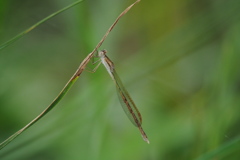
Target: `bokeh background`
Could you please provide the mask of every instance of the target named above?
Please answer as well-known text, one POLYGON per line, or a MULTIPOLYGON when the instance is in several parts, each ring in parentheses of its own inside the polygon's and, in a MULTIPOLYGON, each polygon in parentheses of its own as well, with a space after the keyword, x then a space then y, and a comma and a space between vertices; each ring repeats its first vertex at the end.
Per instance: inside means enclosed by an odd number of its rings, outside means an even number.
MULTIPOLYGON (((123 17, 104 43, 100 49, 108 49, 108 55, 114 62, 118 73, 142 114, 143 120, 143 127, 148 136, 150 141, 149 145, 143 141, 137 128, 132 125, 123 111, 117 97, 114 84, 103 66, 98 69, 96 73, 84 72, 70 91, 57 106, 42 119, 0 151, 0 160, 80 160, 173 160, 208 159, 206 155, 217 152, 213 159, 239 159, 240 103, 240 73, 239 69, 240 51, 240 3, 236 0, 163 0, 159 1, 151 0, 143 0, 123 17)), ((91 52, 120 12, 133 2, 128 0, 86 0, 77 6, 49 20, 6 48, 0 51, 0 141, 4 140, 28 123, 45 109, 58 94, 84 58, 91 52)), ((50 14, 70 4, 74 0, 40 0, 0 0, 0 43, 3 43, 50 14)))

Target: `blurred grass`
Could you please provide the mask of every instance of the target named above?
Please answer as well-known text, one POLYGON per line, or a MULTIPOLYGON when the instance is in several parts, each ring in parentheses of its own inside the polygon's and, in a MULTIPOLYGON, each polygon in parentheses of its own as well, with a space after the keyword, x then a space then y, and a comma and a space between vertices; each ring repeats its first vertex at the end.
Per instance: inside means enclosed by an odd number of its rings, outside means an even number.
POLYGON ((82 0, 78 0, 80 1, 77 1, 57 11, 44 18, 33 25, 27 29, 20 33, 15 36, 9 40, 4 43, 0 45, 0 50, 1 50, 14 42, 28 33, 40 25, 47 22, 47 20, 48 20, 54 17, 55 16, 59 15, 58 14, 63 12, 73 7, 81 2, 82 2, 82 0))
MULTIPOLYGON (((103 48, 107 49, 110 57, 115 63, 118 73, 142 114, 143 118, 143 126, 150 140, 150 145, 144 144, 137 130, 126 117, 119 104, 113 83, 103 67, 93 74, 86 72, 59 105, 40 121, 0 152, 0 160, 56 159, 60 160, 71 159, 115 159, 182 160, 199 158, 206 159, 239 159, 239 145, 233 145, 230 151, 223 147, 239 143, 239 86, 240 75, 238 62, 240 58, 239 50, 240 34, 240 18, 239 9, 240 5, 237 1, 209 0, 200 1, 192 0, 154 1, 150 0, 139 3, 123 18, 104 43, 103 48)), ((98 2, 89 0, 70 10, 54 18, 31 32, 26 36, 0 52, 0 142, 26 124, 42 111, 58 93, 76 69, 81 61, 93 48, 119 13, 127 6, 130 2, 103 0, 98 2)), ((38 21, 55 11, 68 5, 69 1, 13 1, 1 0, 0 5, 0 40, 1 44, 38 21)))

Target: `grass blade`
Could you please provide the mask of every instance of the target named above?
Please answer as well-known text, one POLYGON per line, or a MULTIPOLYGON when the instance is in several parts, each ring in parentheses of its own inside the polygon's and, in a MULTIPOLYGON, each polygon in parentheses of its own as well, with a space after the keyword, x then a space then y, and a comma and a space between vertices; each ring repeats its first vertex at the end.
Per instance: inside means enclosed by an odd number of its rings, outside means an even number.
MULTIPOLYGON (((39 120, 45 115, 60 101, 73 85, 79 77, 83 71, 90 60, 93 56, 96 50, 100 47, 107 37, 108 35, 112 30, 118 22, 120 18, 128 12, 136 3, 140 2, 140 0, 136 0, 135 2, 128 7, 120 14, 109 28, 105 34, 97 45, 93 50, 91 53, 90 52, 81 63, 77 70, 70 79, 59 94, 47 108, 29 123, 21 129, 12 135, 0 144, 0 150, 3 148, 13 140, 24 131, 27 129, 39 120)), ((77 3, 76 1, 75 4, 77 3)), ((66 6, 65 8, 67 8, 66 6)), ((68 7, 69 9, 69 6, 68 7)))
POLYGON ((238 152, 240 147, 240 137, 230 142, 225 144, 211 152, 208 153, 196 159, 197 160, 204 160, 221 159, 225 157, 226 156, 231 155, 235 152, 238 152))
POLYGON ((70 79, 70 80, 65 86, 60 93, 46 109, 35 118, 29 123, 21 129, 12 135, 0 144, 0 151, 3 148, 13 140, 24 131, 35 123, 39 120, 51 110, 64 96, 69 90, 78 78, 78 77, 73 78, 75 79, 70 79))
POLYGON ((31 26, 31 27, 20 33, 11 39, 4 43, 0 45, 0 50, 1 50, 17 40, 22 37, 26 34, 28 33, 38 26, 45 22, 51 18, 52 18, 57 15, 78 4, 84 0, 79 0, 67 6, 62 9, 58 10, 60 11, 55 12, 52 14, 41 20, 35 24, 31 26))

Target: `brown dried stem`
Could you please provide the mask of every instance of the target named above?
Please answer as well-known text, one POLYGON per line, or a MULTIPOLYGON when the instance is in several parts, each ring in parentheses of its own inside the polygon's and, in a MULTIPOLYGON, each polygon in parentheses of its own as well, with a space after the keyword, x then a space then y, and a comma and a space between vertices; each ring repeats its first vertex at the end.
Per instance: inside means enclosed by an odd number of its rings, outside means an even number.
POLYGON ((97 45, 92 52, 87 55, 87 56, 81 63, 77 70, 64 87, 59 94, 52 102, 49 106, 36 117, 34 119, 21 129, 12 135, 0 144, 0 150, 3 148, 13 140, 24 131, 27 129, 39 120, 45 115, 52 109, 56 106, 56 105, 64 96, 69 90, 79 77, 81 73, 82 73, 86 66, 89 62, 92 57, 97 50, 102 44, 104 42, 108 35, 112 30, 115 26, 121 17, 127 13, 136 3, 140 2, 140 0, 138 0, 124 10, 117 18, 107 31, 101 40, 97 45))
POLYGON ((72 79, 73 79, 81 74, 82 72, 85 68, 88 63, 93 56, 94 54, 97 50, 102 44, 104 42, 108 35, 112 30, 118 22, 120 18, 128 12, 136 3, 140 2, 140 0, 138 0, 136 1, 128 7, 118 16, 114 22, 107 31, 101 40, 90 54, 83 60, 75 74, 73 75, 72 79))

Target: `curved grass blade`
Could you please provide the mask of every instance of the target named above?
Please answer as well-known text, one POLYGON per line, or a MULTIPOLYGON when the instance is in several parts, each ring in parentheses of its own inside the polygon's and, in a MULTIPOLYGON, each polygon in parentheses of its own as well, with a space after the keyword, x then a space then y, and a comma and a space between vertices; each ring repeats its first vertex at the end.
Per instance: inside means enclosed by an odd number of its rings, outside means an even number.
POLYGON ((22 37, 26 34, 28 33, 38 26, 45 22, 51 18, 52 18, 57 15, 78 4, 84 0, 79 0, 75 2, 52 14, 36 23, 26 30, 20 33, 11 39, 4 43, 0 45, 0 50, 1 50, 17 40, 22 37))
MULTIPOLYGON (((105 40, 109 34, 118 22, 120 18, 128 12, 133 6, 139 2, 140 2, 140 0, 136 0, 134 3, 129 6, 121 13, 120 14, 109 28, 100 41, 97 45, 93 50, 92 52, 87 55, 83 61, 82 61, 77 70, 70 79, 59 94, 47 108, 34 119, 29 123, 21 129, 12 135, 0 144, 0 150, 3 148, 13 140, 24 131, 35 123, 39 120, 51 110, 64 96, 70 89, 72 86, 76 81, 84 70, 86 66, 89 62, 92 57, 97 50, 102 44, 105 40)), ((77 3, 76 1, 75 5, 77 3)), ((80 2, 79 0, 78 2, 80 2)), ((65 8, 67 8, 66 6, 65 8)))
POLYGON ((78 78, 79 77, 76 77, 72 79, 68 82, 60 93, 46 109, 35 118, 29 123, 21 129, 12 135, 4 141, 1 143, 0 144, 0 151, 3 148, 13 140, 24 131, 27 129, 39 120, 51 110, 64 96, 69 90, 78 78))
POLYGON ((205 154, 195 160, 207 160, 220 159, 224 159, 224 157, 226 157, 230 155, 233 155, 233 153, 239 153, 240 143, 240 137, 238 137, 238 138, 221 146, 213 151, 210 152, 205 154))

